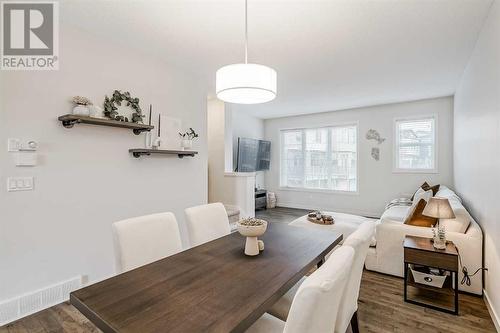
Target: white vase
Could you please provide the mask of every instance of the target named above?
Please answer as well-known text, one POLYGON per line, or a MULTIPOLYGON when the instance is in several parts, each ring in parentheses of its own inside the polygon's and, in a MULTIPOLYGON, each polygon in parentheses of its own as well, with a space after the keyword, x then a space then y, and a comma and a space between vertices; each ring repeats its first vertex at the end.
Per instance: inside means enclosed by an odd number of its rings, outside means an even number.
POLYGON ((190 139, 182 139, 181 141, 181 145, 183 149, 191 149, 192 147, 192 141, 194 140, 190 139))
POLYGON ((90 117, 99 118, 105 118, 104 116, 103 109, 100 107, 95 105, 91 105, 87 108, 89 109, 89 113, 90 117))
POLYGON ((73 108, 73 112, 71 112, 75 115, 85 116, 89 116, 90 114, 89 108, 87 106, 83 105, 77 105, 73 108))

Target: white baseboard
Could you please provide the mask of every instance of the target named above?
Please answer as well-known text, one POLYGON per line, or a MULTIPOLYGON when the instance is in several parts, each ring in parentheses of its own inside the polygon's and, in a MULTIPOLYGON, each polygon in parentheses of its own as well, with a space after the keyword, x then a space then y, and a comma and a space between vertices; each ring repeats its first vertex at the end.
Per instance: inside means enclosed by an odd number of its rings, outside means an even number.
POLYGON ((488 293, 483 289, 485 303, 492 318, 492 320, 496 328, 497 332, 500 332, 500 318, 495 310, 491 304, 488 295, 488 293))
MULTIPOLYGON (((380 214, 379 213, 369 212, 357 210, 349 210, 337 209, 329 207, 322 208, 326 211, 330 211, 348 214, 358 215, 362 216, 367 217, 378 219, 380 218, 380 214)), ((306 209, 314 209, 314 207, 307 206, 302 204, 294 203, 279 201, 276 206, 289 208, 306 209)))
POLYGON ((4 325, 34 313, 69 300, 69 293, 82 287, 82 277, 78 276, 71 279, 60 282, 35 291, 18 296, 4 301, 0 301, 0 326, 4 325))

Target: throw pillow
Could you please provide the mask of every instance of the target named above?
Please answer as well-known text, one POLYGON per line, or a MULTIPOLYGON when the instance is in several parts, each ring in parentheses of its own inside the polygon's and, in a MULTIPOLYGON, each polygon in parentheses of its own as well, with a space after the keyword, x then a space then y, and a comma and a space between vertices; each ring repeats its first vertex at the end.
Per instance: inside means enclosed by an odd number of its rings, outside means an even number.
POLYGON ((426 182, 424 182, 414 193, 411 198, 412 202, 413 201, 417 192, 419 192, 419 190, 423 190, 424 188, 428 188, 429 186, 430 185, 426 182))
POLYGON ((427 203, 426 199, 420 199, 413 209, 407 217, 404 222, 404 224, 415 226, 424 227, 432 227, 438 223, 438 219, 436 218, 425 216, 422 213, 427 203))
POLYGON ((438 185, 431 186, 427 185, 429 186, 423 189, 426 190, 432 190, 433 194, 434 197, 439 190, 440 186, 440 184, 436 184, 438 185))
POLYGON ((421 189, 423 189, 425 191, 432 190, 433 195, 434 197, 439 190, 440 186, 439 184, 432 186, 431 186, 426 182, 425 181, 413 195, 411 198, 412 202, 414 200, 415 196, 416 193, 421 189))
POLYGON ((432 190, 425 190, 421 188, 422 189, 417 190, 417 191, 414 196, 414 200, 413 201, 412 206, 416 206, 420 200, 420 199, 424 199, 426 202, 426 204, 429 200, 429 199, 433 197, 433 193, 432 190))

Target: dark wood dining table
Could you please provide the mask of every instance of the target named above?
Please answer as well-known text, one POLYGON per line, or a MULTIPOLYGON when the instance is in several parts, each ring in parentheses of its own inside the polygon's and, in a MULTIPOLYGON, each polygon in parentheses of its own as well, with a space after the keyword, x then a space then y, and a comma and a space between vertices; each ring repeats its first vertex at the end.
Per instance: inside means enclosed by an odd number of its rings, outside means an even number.
POLYGON ((242 332, 250 326, 342 240, 342 233, 291 226, 281 223, 270 223, 266 232, 261 238, 265 244, 265 249, 257 256, 251 257, 244 254, 245 238, 238 233, 234 233, 91 285, 70 293, 70 303, 104 332, 242 332))

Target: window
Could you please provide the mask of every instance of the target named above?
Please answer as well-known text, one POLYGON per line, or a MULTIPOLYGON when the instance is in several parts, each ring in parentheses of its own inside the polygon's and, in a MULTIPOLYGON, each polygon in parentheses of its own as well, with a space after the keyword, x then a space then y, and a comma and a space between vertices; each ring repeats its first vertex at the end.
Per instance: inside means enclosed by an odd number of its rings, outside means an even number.
POLYGON ((427 118, 409 119, 396 119, 395 124, 395 172, 437 172, 436 161, 436 117, 425 117, 427 118))
POLYGON ((282 130, 281 135, 281 168, 280 181, 282 187, 342 191, 357 192, 357 125, 352 125, 306 129, 282 130))

